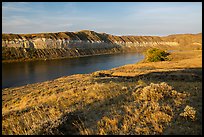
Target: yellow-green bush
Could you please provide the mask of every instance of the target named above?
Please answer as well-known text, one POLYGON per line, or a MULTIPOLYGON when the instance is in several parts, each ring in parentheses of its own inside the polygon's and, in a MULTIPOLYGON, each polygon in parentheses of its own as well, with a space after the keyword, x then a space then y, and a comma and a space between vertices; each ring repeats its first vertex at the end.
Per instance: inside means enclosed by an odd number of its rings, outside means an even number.
POLYGON ((152 49, 148 49, 145 53, 145 60, 149 62, 165 61, 169 60, 169 58, 167 57, 169 54, 169 53, 163 50, 155 48, 150 48, 152 49))

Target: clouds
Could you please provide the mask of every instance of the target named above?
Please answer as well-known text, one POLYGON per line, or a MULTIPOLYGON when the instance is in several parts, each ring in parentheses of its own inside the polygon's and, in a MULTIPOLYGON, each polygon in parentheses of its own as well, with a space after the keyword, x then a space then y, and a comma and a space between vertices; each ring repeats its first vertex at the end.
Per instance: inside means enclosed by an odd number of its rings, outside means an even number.
POLYGON ((4 33, 31 33, 48 32, 71 31, 78 31, 83 29, 87 29, 117 35, 165 35, 177 33, 197 33, 202 31, 202 3, 160 3, 148 3, 150 2, 140 3, 135 2, 121 3, 120 2, 114 3, 115 2, 109 3, 89 3, 91 2, 83 3, 79 2, 75 3, 71 2, 53 2, 46 3, 42 2, 24 2, 26 3, 18 2, 3 3, 2 10, 2 29, 4 33))
POLYGON ((202 28, 202 5, 198 3, 171 3, 173 2, 165 3, 155 3, 157 2, 153 3, 143 4, 139 6, 135 6, 135 8, 131 8, 129 11, 130 14, 125 18, 130 21, 129 22, 129 26, 134 26, 135 29, 142 34, 147 35, 145 34, 154 35, 166 35, 176 33, 197 33, 202 31, 201 26, 202 28), (134 24, 138 25, 136 26, 132 25, 134 24))

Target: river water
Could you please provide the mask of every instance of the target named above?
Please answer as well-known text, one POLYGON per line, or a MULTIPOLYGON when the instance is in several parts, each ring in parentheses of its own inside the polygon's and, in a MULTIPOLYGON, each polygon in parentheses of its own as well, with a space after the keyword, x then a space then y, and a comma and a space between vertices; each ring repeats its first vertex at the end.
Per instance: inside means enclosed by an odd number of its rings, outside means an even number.
POLYGON ((64 76, 66 76, 74 74, 82 74, 89 73, 100 70, 105 70, 121 66, 127 64, 132 64, 137 62, 143 59, 145 57, 141 54, 135 53, 124 53, 126 54, 122 54, 102 55, 85 57, 68 59, 60 59, 54 60, 38 61, 24 62, 6 63, 2 63, 2 88, 15 87, 33 83, 41 82, 58 78, 64 76))

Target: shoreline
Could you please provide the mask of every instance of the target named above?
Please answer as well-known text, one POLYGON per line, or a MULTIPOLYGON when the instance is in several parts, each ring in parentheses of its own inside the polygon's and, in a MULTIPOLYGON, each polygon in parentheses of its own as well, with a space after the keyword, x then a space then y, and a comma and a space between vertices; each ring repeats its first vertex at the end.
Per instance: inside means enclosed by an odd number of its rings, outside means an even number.
POLYGON ((125 54, 132 53, 136 53, 141 54, 144 52, 140 52, 134 51, 132 52, 128 52, 114 53, 105 53, 101 54, 87 55, 83 55, 75 57, 64 57, 54 58, 40 59, 27 59, 13 60, 2 60, 2 63, 10 63, 21 62, 25 62, 40 61, 47 61, 54 60, 67 59, 80 58, 94 56, 109 55, 125 54))
MULTIPOLYGON (((48 62, 46 62, 43 60, 39 60, 35 62, 21 62, 22 64, 33 63, 42 63, 46 65, 50 63, 55 63, 59 61, 61 62, 62 60, 65 64, 67 61, 71 63, 71 62, 75 62, 79 60, 84 58, 85 60, 89 60, 90 58, 95 60, 95 58, 112 58, 119 57, 123 58, 125 56, 129 55, 134 58, 136 58, 137 59, 134 61, 128 63, 132 63, 131 64, 138 60, 140 60, 141 61, 144 56, 142 53, 134 52, 131 52, 127 53, 109 54, 98 55, 92 56, 87 56, 76 58, 66 58, 58 60, 59 59, 53 60, 45 60, 48 62), (141 59, 138 58, 141 57, 141 59), (140 57, 137 57, 138 56, 140 57)), ((82 64, 80 63, 79 62, 79 67, 82 67, 84 68, 83 70, 75 72, 77 70, 72 69, 68 69, 70 70, 70 72, 74 71, 73 73, 69 74, 59 75, 60 76, 56 75, 55 74, 55 78, 51 77, 52 78, 48 77, 49 78, 45 79, 38 81, 37 80, 33 81, 29 81, 29 83, 21 84, 16 79, 16 83, 10 84, 6 80, 2 82, 8 83, 9 84, 4 84, 2 85, 2 89, 8 88, 12 88, 21 86, 25 86, 29 84, 40 83, 38 82, 43 82, 56 79, 64 76, 68 76, 76 74, 87 74, 92 73, 96 71, 100 71, 100 69, 90 70, 85 70, 87 69, 80 65, 82 64), (87 72, 84 72, 85 71, 87 72), (19 84, 16 84, 17 83, 19 84)), ((121 61, 120 61, 115 64, 116 65, 109 67, 111 66, 103 65, 105 66, 100 66, 101 70, 106 70, 111 69, 115 67, 118 67, 129 64, 125 61, 124 60, 122 65, 121 62, 121 61)), ((5 64, 5 66, 2 62, 3 67, 5 67, 8 65, 12 67, 12 66, 17 64, 13 63, 15 64, 5 64)), ((61 70, 60 73, 69 71, 66 69, 65 70, 61 70)), ((64 67, 65 68, 67 67, 62 64, 62 66, 60 64, 60 67, 64 67)), ((55 72, 51 72, 53 73, 46 74, 50 76, 55 72)), ((92 65, 96 65, 92 63, 93 64, 87 64, 88 66, 92 65)), ((68 65, 72 68, 76 66, 68 65)), ((55 73, 59 73, 57 69, 54 70, 56 70, 55 73)), ((37 77, 41 77, 43 75, 37 75, 37 77)), ((7 71, 3 68, 2 68, 3 70, 1 71, 7 71)), ((109 64, 112 65, 112 64, 113 63, 109 64)), ((31 75, 34 76, 36 75, 31 75)), ((106 62, 105 60, 104 62, 106 62)), ((57 66, 59 66, 58 64, 57 66)), ((23 73, 22 75, 24 75, 23 73)), ((12 70, 11 71, 12 73, 12 70)), ((14 82, 14 79, 13 80, 14 82)))
MULTIPOLYGON (((64 124, 57 124, 56 120, 61 121, 61 118, 68 116, 73 113, 74 118, 70 115, 70 119, 77 121, 76 116, 80 116, 84 126, 83 133, 81 127, 78 131, 70 129, 74 128, 67 124, 65 129, 69 129, 71 134, 86 134, 85 131, 90 134, 98 134, 98 132, 94 129, 97 128, 97 122, 105 116, 107 117, 116 116, 113 110, 122 111, 121 105, 124 101, 126 107, 131 107, 131 102, 125 102, 131 98, 129 95, 133 90, 138 82, 141 81, 147 85, 153 82, 154 83, 165 82, 172 86, 177 91, 182 93, 185 91, 191 95, 187 98, 188 103, 183 102, 178 112, 175 109, 175 114, 180 113, 185 105, 187 104, 196 108, 197 116, 197 121, 188 121, 187 124, 179 125, 179 122, 186 123, 180 117, 175 115, 172 119, 177 118, 178 122, 172 123, 172 126, 168 127, 163 125, 166 129, 162 130, 162 134, 176 134, 178 128, 180 129, 179 134, 202 134, 202 125, 200 125, 199 120, 202 119, 202 74, 202 50, 193 50, 191 51, 180 51, 171 53, 172 61, 152 62, 149 63, 145 62, 141 62, 134 64, 129 64, 108 70, 97 71, 89 74, 76 74, 74 75, 61 77, 57 79, 52 80, 18 87, 2 89, 2 115, 3 121, 2 126, 4 127, 3 134, 49 134, 39 127, 32 128, 36 130, 29 130, 26 128, 27 133, 20 129, 13 133, 8 132, 12 129, 8 128, 11 123, 7 121, 12 121, 14 126, 23 128, 28 127, 32 127, 39 120, 40 123, 45 126, 48 119, 47 115, 49 115, 49 119, 51 122, 47 128, 55 131, 56 129, 60 130, 59 126, 65 126, 64 124), (23 119, 25 120, 23 125, 19 125, 12 119, 23 119), (33 117, 29 116, 32 114, 35 115, 39 114, 42 118, 33 117), (33 122, 25 123, 25 122, 29 120, 33 122), (188 127, 188 131, 184 129, 188 127), (24 118, 27 115, 28 119, 24 118)), ((69 133, 63 130, 64 135, 69 133)), ((57 131, 56 134, 60 134, 57 131)))

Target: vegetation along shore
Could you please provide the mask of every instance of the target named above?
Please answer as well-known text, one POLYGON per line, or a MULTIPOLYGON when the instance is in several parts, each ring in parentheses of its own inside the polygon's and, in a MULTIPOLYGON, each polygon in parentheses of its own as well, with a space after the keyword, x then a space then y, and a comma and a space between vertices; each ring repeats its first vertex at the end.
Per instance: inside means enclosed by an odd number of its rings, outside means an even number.
POLYGON ((202 46, 197 51, 196 49, 178 50, 173 52, 168 55, 168 60, 163 61, 151 62, 145 60, 135 64, 131 64, 108 70, 103 70, 88 74, 78 74, 69 76, 65 76, 57 79, 40 83, 31 84, 19 87, 2 89, 2 134, 53 134, 57 135, 76 134, 117 134, 164 134, 162 135, 171 134, 202 134, 202 46))
POLYGON ((202 2, 173 2, 169 3, 163 2, 90 2, 10 2, 2 2, 2 135, 202 135, 202 28, 202 2))

